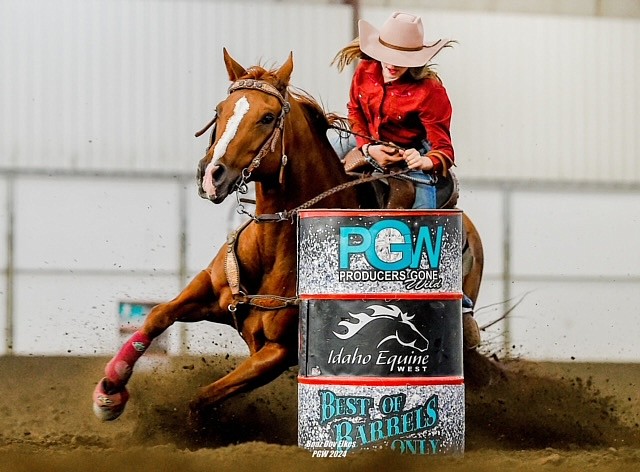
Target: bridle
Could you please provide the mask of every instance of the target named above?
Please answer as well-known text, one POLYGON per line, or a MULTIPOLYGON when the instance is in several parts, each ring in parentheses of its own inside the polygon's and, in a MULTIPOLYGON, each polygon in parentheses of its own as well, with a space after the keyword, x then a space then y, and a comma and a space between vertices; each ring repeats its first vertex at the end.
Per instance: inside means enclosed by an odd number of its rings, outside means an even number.
MULTIPOLYGON (((270 152, 274 152, 276 144, 279 138, 281 142, 281 152, 279 180, 282 185, 284 173, 284 169, 288 161, 288 158, 285 152, 284 129, 284 119, 290 110, 290 104, 287 99, 287 89, 283 94, 274 86, 264 80, 250 79, 242 79, 234 82, 228 87, 228 95, 239 90, 257 90, 277 98, 281 106, 281 110, 276 120, 273 131, 263 144, 248 166, 241 171, 241 178, 236 184, 234 190, 242 194, 247 194, 247 186, 250 176, 260 165, 263 158, 270 152)), ((199 137, 210 128, 212 128, 208 147, 206 151, 208 153, 213 145, 215 138, 215 125, 217 120, 217 116, 215 116, 204 128, 196 133, 195 136, 199 137)))
POLYGON ((252 79, 243 79, 232 83, 228 90, 228 95, 238 90, 249 89, 261 91, 277 98, 281 105, 281 110, 276 120, 275 126, 271 135, 267 139, 251 162, 248 168, 243 169, 242 174, 243 180, 242 184, 246 185, 246 181, 254 170, 258 168, 264 156, 269 152, 274 152, 276 143, 279 137, 281 140, 281 162, 280 179, 282 179, 283 170, 287 163, 287 157, 284 147, 284 120, 285 116, 290 110, 290 103, 286 100, 287 90, 282 95, 277 88, 265 81, 252 79))

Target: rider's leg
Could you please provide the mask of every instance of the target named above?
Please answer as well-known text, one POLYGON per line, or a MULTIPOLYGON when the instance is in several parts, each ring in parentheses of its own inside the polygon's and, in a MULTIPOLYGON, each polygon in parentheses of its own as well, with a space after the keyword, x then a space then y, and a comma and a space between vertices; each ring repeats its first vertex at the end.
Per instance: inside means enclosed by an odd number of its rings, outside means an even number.
POLYGON ((476 320, 473 316, 474 310, 474 305, 472 300, 467 295, 463 294, 462 306, 463 322, 463 345, 466 350, 475 349, 481 342, 480 330, 476 320))
MULTIPOLYGON (((412 209, 436 209, 436 190, 434 185, 417 183, 414 183, 416 194, 412 209)), ((414 177, 423 180, 426 175, 420 171, 413 171, 408 174, 410 177, 414 177)), ((427 176, 430 180, 430 176, 427 176)))
POLYGON ((341 160, 343 160, 348 152, 352 149, 356 147, 356 143, 355 138, 351 133, 345 133, 335 129, 331 128, 327 132, 327 136, 334 150, 341 160))

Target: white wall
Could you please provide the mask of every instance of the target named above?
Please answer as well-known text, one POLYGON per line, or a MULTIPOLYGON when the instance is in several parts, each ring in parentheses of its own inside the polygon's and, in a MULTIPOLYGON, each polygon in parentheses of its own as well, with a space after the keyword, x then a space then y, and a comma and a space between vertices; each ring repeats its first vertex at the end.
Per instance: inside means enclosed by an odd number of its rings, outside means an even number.
POLYGON ((7 314, 8 294, 10 289, 7 276, 8 270, 9 249, 8 244, 9 218, 7 197, 8 195, 8 184, 6 180, 0 178, 0 234, 8 236, 4 238, 0 244, 0 333, 2 333, 0 340, 0 355, 6 354, 8 350, 7 345, 11 337, 7 330, 8 329, 7 322, 8 317, 7 314))
MULTIPOLYGON (((504 193, 484 185, 465 185, 464 181, 460 204, 476 222, 485 244, 486 270, 478 306, 483 307, 509 299, 523 300, 508 317, 506 322, 491 328, 485 336, 490 350, 504 354, 505 342, 512 354, 534 359, 594 361, 610 360, 632 362, 640 358, 640 345, 634 341, 640 337, 640 327, 635 321, 635 308, 640 301, 640 258, 635 235, 640 233, 640 217, 634 209, 640 204, 640 192, 548 188, 544 191, 507 188, 504 193), (510 233, 506 241, 504 218, 507 213, 510 233), (508 274, 506 284, 501 283, 504 269, 508 274), (506 256, 503 246, 506 242, 509 248, 506 256)), ((497 318, 510 307, 506 304, 480 311, 477 315, 481 325, 497 318)))
POLYGON ((325 74, 336 51, 351 39, 351 20, 349 7, 299 4, 286 6, 271 2, 233 2, 178 0, 3 0, 0 4, 0 69, 4 71, 0 86, 0 167, 72 169, 125 169, 190 171, 206 145, 206 138, 196 139, 193 134, 211 119, 216 104, 225 96, 229 83, 222 57, 222 48, 226 47, 234 58, 247 67, 260 63, 268 67, 281 64, 293 50, 294 56, 293 84, 310 92, 330 109, 344 107, 349 81, 348 74, 325 74))
POLYGON ((634 341, 640 337, 640 326, 635 321, 635 308, 640 301, 640 253, 635 235, 640 234, 640 217, 636 210, 640 204, 640 193, 602 192, 590 194, 583 192, 534 192, 514 194, 513 204, 514 228, 512 265, 513 277, 523 291, 534 290, 527 301, 536 309, 527 311, 527 317, 513 317, 513 342, 529 354, 541 357, 576 357, 582 359, 598 359, 605 353, 620 360, 633 361, 640 358, 640 346, 634 341), (540 340, 537 353, 532 353, 531 338, 540 340))
MULTIPOLYGON (((207 140, 192 137, 211 116, 215 105, 225 94, 229 82, 221 60, 224 45, 244 65, 280 65, 292 50, 295 64, 293 84, 310 92, 330 110, 344 112, 350 76, 328 66, 335 53, 352 39, 352 10, 345 5, 312 3, 131 0, 6 0, 0 3, 0 67, 7 72, 0 83, 0 168, 26 168, 191 171, 207 140)), ((627 19, 432 10, 412 7, 423 16, 428 38, 449 37, 460 43, 436 56, 436 62, 455 107, 452 128, 458 163, 467 178, 640 183, 640 134, 635 131, 640 120, 640 91, 637 86, 640 75, 640 19, 627 19)), ((390 7, 362 7, 359 15, 379 26, 388 17, 390 7)))

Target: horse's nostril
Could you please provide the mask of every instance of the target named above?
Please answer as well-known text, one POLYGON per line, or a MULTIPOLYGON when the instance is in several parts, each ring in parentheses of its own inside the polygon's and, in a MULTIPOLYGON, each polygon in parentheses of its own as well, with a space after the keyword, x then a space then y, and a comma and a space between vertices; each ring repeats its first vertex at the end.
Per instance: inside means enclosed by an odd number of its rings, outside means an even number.
POLYGON ((219 166, 215 166, 212 170, 212 180, 215 182, 219 180, 225 173, 226 169, 223 165, 217 165, 219 166))

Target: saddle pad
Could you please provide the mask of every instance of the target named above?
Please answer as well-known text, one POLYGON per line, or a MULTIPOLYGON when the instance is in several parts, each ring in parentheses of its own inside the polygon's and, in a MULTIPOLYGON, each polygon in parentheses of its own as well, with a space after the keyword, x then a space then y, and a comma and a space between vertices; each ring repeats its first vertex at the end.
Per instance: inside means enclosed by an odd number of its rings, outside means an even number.
POLYGON ((345 155, 344 162, 344 167, 346 172, 352 172, 368 165, 369 165, 365 157, 360 149, 354 148, 345 155))

